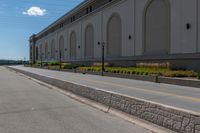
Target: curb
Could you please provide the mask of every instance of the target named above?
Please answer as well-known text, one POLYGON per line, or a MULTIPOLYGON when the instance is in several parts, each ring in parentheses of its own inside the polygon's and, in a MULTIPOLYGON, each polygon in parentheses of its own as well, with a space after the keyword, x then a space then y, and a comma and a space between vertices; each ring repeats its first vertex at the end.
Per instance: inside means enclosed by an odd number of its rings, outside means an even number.
POLYGON ((13 68, 9 67, 11 69, 15 71, 19 72, 36 79, 54 86, 81 96, 102 104, 106 105, 110 108, 116 109, 126 113, 132 115, 150 122, 168 129, 181 133, 199 133, 200 131, 200 113, 194 112, 173 107, 145 100, 116 93, 108 91, 92 88, 74 83, 66 82, 68 81, 63 81, 49 77, 44 76, 13 68))

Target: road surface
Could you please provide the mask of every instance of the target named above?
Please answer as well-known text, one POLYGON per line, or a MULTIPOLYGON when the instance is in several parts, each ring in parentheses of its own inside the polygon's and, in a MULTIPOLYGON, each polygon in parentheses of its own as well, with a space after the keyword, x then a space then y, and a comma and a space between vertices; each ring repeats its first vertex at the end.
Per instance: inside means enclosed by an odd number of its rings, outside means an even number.
POLYGON ((94 75, 85 75, 77 73, 63 72, 49 70, 33 68, 26 67, 20 66, 14 66, 14 68, 15 68, 27 71, 41 75, 50 77, 58 79, 65 81, 77 83, 83 85, 94 88, 102 89, 104 90, 111 91, 127 95, 152 101, 171 106, 193 111, 200 113, 200 88, 188 87, 179 86, 175 85, 164 84, 148 82, 135 80, 109 77, 105 77, 94 75))
POLYGON ((57 91, 49 89, 23 76, 7 69, 3 67, 0 67, 0 133, 146 133, 151 132, 145 129, 128 122, 116 116, 98 110, 72 99, 57 91))

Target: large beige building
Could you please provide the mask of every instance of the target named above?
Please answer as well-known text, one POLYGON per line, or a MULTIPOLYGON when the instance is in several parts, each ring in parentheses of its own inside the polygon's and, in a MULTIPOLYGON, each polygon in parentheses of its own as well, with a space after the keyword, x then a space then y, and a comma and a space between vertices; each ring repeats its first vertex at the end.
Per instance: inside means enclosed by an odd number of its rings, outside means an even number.
POLYGON ((170 62, 174 67, 200 69, 200 0, 86 0, 79 5, 46 28, 39 33, 30 37, 30 59, 32 63, 39 60, 48 61, 57 61, 61 58, 62 62, 70 62, 87 64, 100 61, 102 54, 102 45, 105 45, 105 61, 118 65, 133 65, 137 62, 170 62))

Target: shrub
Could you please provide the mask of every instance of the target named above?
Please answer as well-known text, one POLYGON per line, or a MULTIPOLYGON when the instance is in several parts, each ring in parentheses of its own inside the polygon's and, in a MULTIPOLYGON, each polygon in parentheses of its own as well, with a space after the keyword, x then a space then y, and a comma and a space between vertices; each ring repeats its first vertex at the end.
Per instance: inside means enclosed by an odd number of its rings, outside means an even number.
POLYGON ((144 68, 170 68, 170 63, 168 62, 157 63, 155 62, 139 62, 141 63, 136 63, 136 67, 138 67, 141 68, 139 67, 144 68))
POLYGON ((82 67, 78 66, 77 69, 83 71, 90 71, 97 72, 101 71, 101 67, 82 67))
POLYGON ((48 66, 48 63, 47 62, 43 62, 42 65, 44 66, 48 66))
POLYGON ((198 72, 197 77, 200 81, 200 72, 198 72))
POLYGON ((133 71, 132 70, 132 74, 135 74, 137 72, 133 71))
POLYGON ((186 71, 182 70, 178 70, 176 71, 170 71, 163 74, 163 76, 170 77, 195 77, 198 75, 193 71, 188 70, 186 71))
POLYGON ((63 69, 75 69, 79 67, 79 65, 73 64, 67 64, 67 63, 63 65, 63 69))
POLYGON ((144 75, 144 72, 140 72, 140 75, 144 75))
MULTIPOLYGON (((195 77, 199 76, 198 78, 200 79, 200 71, 198 76, 194 71, 188 70, 172 70, 169 68, 162 68, 156 67, 152 66, 154 67, 106 67, 106 72, 122 74, 128 74, 145 75, 156 75, 168 77, 195 77)), ((93 66, 89 67, 78 67, 79 70, 86 71, 92 71, 97 72, 101 71, 101 66, 93 66)))
POLYGON ((49 69, 55 69, 57 70, 61 67, 58 65, 54 65, 52 66, 48 66, 49 69))
POLYGON ((61 64, 58 62, 49 62, 48 65, 51 66, 56 66, 61 64))
POLYGON ((123 74, 124 73, 123 70, 120 70, 120 74, 123 74))

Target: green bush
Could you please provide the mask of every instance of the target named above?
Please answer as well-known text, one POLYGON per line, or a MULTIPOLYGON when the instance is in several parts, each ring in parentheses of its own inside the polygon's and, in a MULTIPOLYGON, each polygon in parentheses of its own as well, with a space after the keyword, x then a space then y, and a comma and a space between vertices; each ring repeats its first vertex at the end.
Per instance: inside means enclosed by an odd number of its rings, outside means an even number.
POLYGON ((146 71, 144 75, 146 75, 146 76, 150 74, 147 72, 146 71))
POLYGON ((53 66, 48 66, 48 69, 52 69, 55 70, 56 69, 57 70, 61 67, 58 65, 51 65, 53 66))
POLYGON ((37 67, 35 68, 41 67, 41 62, 38 61, 34 64, 32 64, 32 67, 37 67))
POLYGON ((132 70, 132 74, 135 74, 137 72, 133 71, 132 70))
POLYGON ((63 65, 63 69, 75 69, 79 67, 79 65, 73 64, 67 64, 67 63, 63 65))
POLYGON ((200 72, 198 72, 197 77, 200 81, 200 72))
POLYGON ((57 66, 61 64, 58 62, 49 62, 48 65, 51 66, 57 66))
POLYGON ((120 72, 120 70, 115 71, 119 74, 120 72))
POLYGON ((185 70, 178 70, 174 71, 170 71, 162 74, 164 75, 162 76, 171 77, 195 77, 198 75, 193 71, 187 70, 183 71, 185 70))
POLYGON ((42 65, 44 66, 48 66, 48 62, 43 62, 42 65))
POLYGON ((97 66, 93 67, 79 67, 76 69, 83 71, 87 71, 100 72, 101 71, 101 67, 95 67, 97 66))

